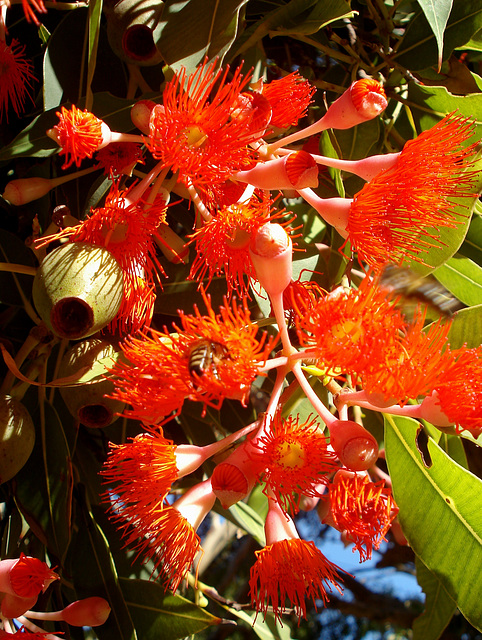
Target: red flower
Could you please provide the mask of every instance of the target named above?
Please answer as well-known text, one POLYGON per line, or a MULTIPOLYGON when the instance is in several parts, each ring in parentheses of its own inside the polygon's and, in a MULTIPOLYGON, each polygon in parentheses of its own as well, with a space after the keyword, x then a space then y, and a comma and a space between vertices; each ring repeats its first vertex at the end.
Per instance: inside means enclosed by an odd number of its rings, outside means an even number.
POLYGON ((440 244, 438 229, 442 227, 455 228, 459 222, 455 210, 457 197, 475 198, 476 194, 472 193, 474 172, 468 171, 474 151, 474 146, 463 147, 464 142, 472 136, 473 126, 467 119, 450 114, 433 127, 406 143, 395 165, 391 168, 380 172, 355 195, 349 213, 347 231, 360 259, 373 266, 380 267, 388 261, 398 263, 407 257, 424 264, 421 254, 440 244))
POLYGON ((316 419, 308 419, 301 424, 298 416, 294 419, 291 415, 286 419, 282 419, 279 414, 275 418, 265 429, 262 435, 256 438, 253 443, 262 457, 263 470, 262 474, 268 490, 272 491, 285 511, 290 508, 297 512, 299 504, 302 495, 316 497, 320 497, 319 488, 320 483, 328 482, 326 474, 338 469, 335 454, 327 451, 327 441, 316 419))
POLYGON ((213 277, 224 275, 230 296, 235 290, 240 296, 248 295, 249 284, 256 278, 249 252, 249 246, 252 232, 268 222, 272 213, 271 201, 253 195, 249 202, 234 204, 220 209, 212 220, 204 225, 191 236, 190 244, 195 242, 196 256, 191 268, 190 279, 207 280, 206 287, 211 283, 213 277))
POLYGON ((23 112, 25 101, 29 91, 33 85, 32 83, 35 77, 33 71, 33 65, 22 56, 25 49, 15 38, 8 46, 5 41, 0 40, 0 121, 5 116, 8 122, 8 106, 10 101, 17 117, 23 112))
POLYGON ((390 489, 384 487, 384 481, 376 483, 371 482, 368 476, 361 476, 339 471, 329 489, 329 501, 331 508, 330 514, 337 529, 341 531, 346 531, 348 540, 355 544, 354 550, 358 550, 360 554, 360 562, 371 558, 373 548, 378 549, 380 545, 398 512, 398 508, 393 500, 390 489))
POLYGON ((270 125, 281 128, 287 128, 298 123, 299 119, 306 115, 307 109, 315 92, 315 87, 305 78, 301 76, 297 71, 286 76, 264 84, 262 88, 262 94, 268 101, 272 109, 272 116, 270 121, 270 125))
POLYGON ((49 136, 56 140, 61 148, 60 155, 67 156, 61 169, 65 169, 74 164, 80 168, 81 161, 86 158, 92 158, 93 154, 100 148, 104 141, 103 122, 93 114, 86 110, 82 111, 73 104, 71 110, 61 107, 61 111, 56 113, 59 118, 59 124, 47 132, 49 136))
POLYGON ((246 304, 240 307, 234 302, 220 308, 220 314, 216 315, 212 309, 208 298, 203 294, 209 315, 203 317, 196 307, 194 316, 181 313, 182 329, 176 327, 177 333, 165 334, 153 331, 139 339, 129 338, 122 347, 128 363, 118 362, 114 368, 116 390, 114 396, 130 404, 133 408, 125 414, 155 425, 172 411, 179 412, 186 397, 218 409, 225 398, 237 399, 245 403, 249 394, 251 384, 258 375, 272 348, 272 340, 267 340, 264 333, 259 339, 257 326, 252 324, 246 304))
POLYGON ((40 23, 35 13, 35 12, 47 14, 47 10, 44 4, 43 0, 22 0, 22 5, 27 22, 33 22, 36 26, 40 26, 40 23))
POLYGON ((186 184, 193 183, 195 187, 210 193, 212 183, 222 183, 235 172, 246 168, 252 157, 248 143, 254 139, 249 130, 249 120, 231 118, 231 112, 242 89, 250 79, 241 76, 239 67, 234 73, 231 80, 227 80, 228 69, 215 71, 215 63, 205 63, 187 78, 184 70, 167 85, 163 95, 163 105, 156 105, 152 110, 149 136, 146 143, 153 156, 174 172, 179 171, 179 180, 186 184))
POLYGON ((451 362, 440 373, 439 380, 435 386, 435 390, 438 397, 438 403, 448 419, 458 427, 458 431, 469 430, 476 439, 482 432, 482 347, 470 349, 463 347, 451 352, 451 362))
POLYGON ((131 142, 112 142, 97 152, 96 159, 103 168, 106 175, 111 175, 118 176, 126 172, 129 176, 134 165, 138 162, 143 163, 141 146, 131 142))
POLYGON ((20 557, 10 569, 9 574, 11 586, 15 595, 22 598, 29 598, 38 596, 41 591, 45 591, 50 584, 60 577, 43 562, 36 558, 27 556, 21 552, 20 557))

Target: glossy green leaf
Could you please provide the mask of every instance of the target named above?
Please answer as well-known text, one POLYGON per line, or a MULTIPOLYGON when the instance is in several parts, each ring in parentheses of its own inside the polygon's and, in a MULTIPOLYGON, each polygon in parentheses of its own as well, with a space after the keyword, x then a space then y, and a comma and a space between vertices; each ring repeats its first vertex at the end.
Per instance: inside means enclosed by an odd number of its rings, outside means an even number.
POLYGON ((181 639, 196 633, 207 627, 220 624, 222 620, 184 598, 166 593, 158 583, 141 580, 129 580, 120 578, 120 583, 123 594, 139 636, 143 640, 174 640, 181 639))
POLYGON ((475 51, 482 51, 482 29, 481 29, 476 33, 474 34, 470 40, 463 45, 463 48, 475 51))
POLYGON ((418 582, 426 595, 424 612, 420 616, 415 619, 413 626, 413 640, 437 640, 450 621, 456 610, 457 606, 444 587, 442 581, 431 571, 425 566, 418 556, 415 561, 418 582))
POLYGON ((232 614, 232 615, 245 622, 252 628, 252 630, 260 640, 289 640, 291 637, 291 631, 288 625, 281 626, 279 622, 275 621, 273 614, 268 614, 265 620, 261 615, 250 614, 243 610, 238 610, 227 606, 223 607, 232 614))
POLYGON ((429 24, 434 34, 436 40, 438 52, 438 67, 441 67, 443 52, 444 32, 452 8, 453 0, 417 0, 422 9, 429 24))
MULTIPOLYGON (((424 14, 421 10, 418 15, 410 22, 402 41, 393 58, 397 63, 410 70, 419 70, 438 64, 438 50, 436 37, 424 14)), ((482 13, 479 0, 453 0, 453 5, 444 34, 443 60, 447 59, 455 48, 465 44, 482 26, 482 13)), ((435 6, 437 11, 440 3, 444 7, 447 2, 437 0, 435 6)))
POLYGON ((233 41, 237 34, 239 12, 248 0, 185 0, 181 2, 177 0, 167 0, 164 4, 162 16, 154 30, 153 35, 156 46, 166 62, 177 71, 182 65, 189 74, 205 57, 212 59, 218 56, 222 59, 222 53, 233 41))
POLYGON ((469 259, 464 257, 459 254, 456 254, 434 272, 436 279, 455 296, 465 304, 469 306, 473 306, 482 304, 482 268, 469 259))
POLYGON ((482 342, 482 305, 477 306, 464 309, 456 313, 453 319, 448 335, 448 341, 453 349, 458 348, 465 344, 470 348, 478 347, 482 342))
POLYGON ((463 244, 460 249, 460 253, 469 258, 478 265, 482 265, 482 217, 476 213, 478 210, 480 202, 478 202, 463 244))
POLYGON ((94 595, 106 598, 110 604, 112 610, 107 622, 97 629, 99 640, 136 640, 138 636, 120 586, 117 570, 106 536, 96 520, 86 501, 83 489, 79 487, 80 493, 79 497, 80 515, 79 532, 75 539, 70 557, 70 569, 77 593, 81 597, 88 597, 94 595))
POLYGON ((67 551, 72 533, 72 492, 73 478, 71 464, 71 456, 63 426, 54 407, 44 401, 45 420, 39 412, 32 416, 36 429, 36 440, 34 449, 27 463, 16 476, 16 500, 23 515, 34 532, 58 558, 63 558, 67 551))
POLYGON ((93 102, 92 85, 93 76, 96 68, 100 29, 100 21, 102 14, 103 0, 90 0, 88 8, 88 56, 87 69, 86 108, 90 111, 93 102))
POLYGON ((482 565, 482 481, 450 459, 431 438, 428 442, 428 451, 432 465, 426 466, 417 445, 416 436, 421 427, 418 422, 407 418, 386 416, 385 428, 386 458, 393 484, 393 493, 399 508, 399 519, 406 537, 415 553, 441 582, 452 599, 456 601, 460 610, 473 626, 482 630, 482 573, 479 569, 482 565))
POLYGON ((243 529, 255 538, 262 547, 266 545, 264 530, 264 521, 249 505, 243 502, 239 502, 229 508, 229 512, 234 522, 235 522, 243 529))

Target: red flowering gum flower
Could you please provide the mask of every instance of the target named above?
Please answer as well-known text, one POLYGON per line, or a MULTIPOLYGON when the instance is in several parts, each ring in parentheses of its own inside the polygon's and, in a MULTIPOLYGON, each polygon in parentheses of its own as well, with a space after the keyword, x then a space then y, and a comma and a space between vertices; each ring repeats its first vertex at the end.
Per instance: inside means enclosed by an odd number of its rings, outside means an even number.
POLYGON ((59 118, 59 124, 47 131, 47 135, 56 140, 61 148, 60 155, 67 156, 61 169, 65 169, 74 164, 79 168, 83 159, 88 158, 92 158, 93 154, 101 148, 107 138, 108 129, 104 122, 91 113, 86 110, 82 111, 73 104, 71 110, 61 107, 61 112, 55 113, 59 118))
POLYGON ((271 423, 266 425, 262 434, 253 441, 253 445, 261 452, 264 468, 261 474, 266 484, 266 490, 273 493, 282 507, 286 511, 290 508, 296 513, 299 509, 299 503, 302 495, 316 497, 320 497, 319 484, 328 481, 325 475, 338 469, 336 454, 327 451, 327 441, 316 419, 309 418, 301 424, 298 416, 284 419, 278 414, 271 423), (295 498, 294 493, 298 494, 295 498))
POLYGON ((408 399, 430 394, 436 385, 442 371, 451 359, 450 353, 447 348, 447 338, 451 322, 441 319, 430 325, 424 332, 425 313, 422 313, 399 334, 398 339, 393 342, 389 349, 384 350, 384 358, 383 367, 378 360, 373 368, 368 365, 361 376, 363 389, 368 393, 381 394, 385 401, 391 400, 392 404, 405 404, 408 399))
POLYGON ((200 548, 200 540, 196 530, 213 506, 216 498, 211 488, 210 479, 193 487, 171 506, 167 506, 153 510, 139 527, 125 536, 126 544, 130 545, 141 537, 145 538, 137 543, 136 548, 138 556, 142 556, 145 562, 154 561, 153 575, 158 569, 165 589, 176 590, 189 569, 200 548))
POLYGON ((476 439, 482 432, 482 347, 470 349, 463 347, 450 353, 452 362, 441 371, 439 380, 435 386, 438 402, 442 411, 446 415, 450 422, 456 425, 459 432, 467 429, 476 439))
POLYGON ((302 344, 313 345, 312 350, 320 361, 317 366, 328 370, 338 368, 357 377, 361 376, 366 369, 374 370, 378 367, 383 367, 387 355, 398 338, 399 330, 404 329, 406 324, 401 313, 392 302, 387 299, 385 291, 374 285, 370 278, 365 277, 358 290, 340 287, 318 301, 317 305, 307 309, 304 317, 302 307, 298 310, 299 320, 298 334, 302 344))
POLYGON ((0 563, 0 592, 9 593, 22 598, 34 598, 38 596, 41 591, 44 592, 53 581, 60 577, 43 562, 36 558, 27 556, 21 552, 19 560, 5 560, 0 563))
POLYGON ((259 339, 257 326, 251 323, 249 312, 245 303, 240 307, 233 303, 220 308, 220 314, 216 315, 210 306, 209 298, 202 294, 209 314, 203 317, 196 307, 194 316, 181 313, 182 329, 176 327, 178 334, 164 334, 153 331, 139 339, 129 338, 122 347, 128 363, 117 363, 114 369, 116 390, 113 396, 133 406, 125 414, 154 425, 172 411, 179 412, 186 397, 218 409, 225 398, 237 399, 246 404, 251 384, 258 375, 272 348, 274 342, 263 334, 259 339))
POLYGON ((176 445, 164 437, 161 430, 151 429, 149 433, 140 434, 124 444, 118 445, 111 442, 109 446, 109 454, 101 472, 105 483, 113 485, 103 497, 109 503, 112 516, 116 521, 124 522, 126 526, 145 521, 153 510, 162 509, 164 501, 178 475, 175 453, 176 445))
POLYGON ((241 297, 247 296, 250 284, 256 278, 249 252, 249 245, 252 233, 269 221, 272 214, 271 201, 255 195, 248 202, 235 204, 220 209, 212 220, 204 225, 191 236, 190 244, 195 242, 196 256, 191 268, 190 278, 200 280, 207 279, 207 287, 211 282, 213 277, 225 275, 230 296, 234 291, 241 297))
POLYGON ((270 121, 270 125, 281 128, 287 128, 298 123, 299 119, 305 116, 308 108, 316 89, 308 80, 303 77, 296 71, 282 78, 274 80, 263 85, 262 90, 262 94, 268 101, 272 109, 272 116, 270 121))
POLYGON ((0 637, 4 640, 45 640, 46 636, 51 634, 47 632, 31 632, 27 630, 22 626, 19 630, 13 633, 8 633, 3 630, 0 630, 0 637))
POLYGON ((266 616, 271 607, 276 619, 281 622, 281 617, 288 607, 293 607, 297 616, 307 618, 306 598, 312 599, 316 610, 315 599, 321 599, 325 604, 328 599, 326 590, 330 582, 341 594, 341 589, 337 582, 340 578, 337 573, 338 567, 332 563, 318 550, 313 541, 306 541, 298 538, 278 541, 256 552, 256 562, 251 569, 249 581, 252 605, 266 616))
POLYGON ((8 123, 8 107, 10 102, 17 116, 23 112, 25 101, 35 79, 33 65, 25 59, 23 55, 25 48, 14 38, 8 46, 5 40, 0 40, 0 121, 5 116, 8 123))
POLYGON ((163 105, 156 105, 152 110, 149 136, 146 143, 153 156, 174 172, 178 171, 180 181, 188 185, 192 182, 195 187, 209 193, 211 183, 223 183, 234 172, 247 168, 253 154, 247 144, 254 139, 246 119, 231 118, 231 112, 242 89, 250 79, 241 76, 239 67, 234 73, 231 80, 227 80, 228 69, 215 71, 216 62, 209 64, 205 63, 187 78, 184 70, 169 83, 163 93, 163 105))
POLYGON ((131 142, 112 142, 97 152, 96 159, 103 168, 106 175, 118 176, 122 174, 130 175, 133 168, 137 162, 143 163, 141 146, 131 142))
POLYGON ((68 231, 72 242, 86 242, 107 248, 117 260, 124 273, 124 296, 120 310, 112 325, 123 330, 130 329, 134 332, 148 324, 152 316, 154 299, 153 282, 154 272, 158 278, 164 272, 156 256, 155 239, 158 226, 165 220, 166 202, 159 196, 152 204, 146 205, 143 201, 131 202, 129 198, 130 190, 124 191, 120 190, 115 182, 106 198, 104 207, 93 209, 89 217, 82 221, 80 225, 68 231))
POLYGON ((357 250, 360 259, 375 267, 380 267, 386 261, 398 263, 407 257, 425 264, 420 254, 440 244, 438 231, 440 227, 455 228, 459 222, 455 210, 457 198, 475 198, 473 191, 474 171, 468 171, 475 146, 462 146, 473 134, 473 125, 468 119, 451 115, 447 116, 436 125, 405 145, 393 167, 379 173, 355 195, 350 209, 347 228, 349 239, 357 250))
POLYGON ((393 499, 390 489, 384 487, 384 481, 376 483, 371 482, 368 476, 362 476, 339 471, 329 489, 329 501, 331 508, 330 514, 337 529, 341 531, 346 531, 348 540, 355 544, 353 551, 358 550, 361 562, 371 558, 373 548, 378 549, 380 545, 398 512, 398 508, 393 499))

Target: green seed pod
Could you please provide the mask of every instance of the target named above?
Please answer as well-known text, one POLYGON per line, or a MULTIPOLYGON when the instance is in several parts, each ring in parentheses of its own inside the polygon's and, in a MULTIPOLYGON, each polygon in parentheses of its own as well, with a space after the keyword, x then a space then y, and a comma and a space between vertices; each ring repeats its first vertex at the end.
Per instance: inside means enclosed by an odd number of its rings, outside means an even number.
POLYGON ((51 331, 59 337, 71 339, 80 339, 91 335, 103 328, 115 317, 119 310, 123 295, 123 271, 111 253, 102 247, 84 243, 68 243, 52 251, 42 262, 35 277, 33 285, 33 300, 38 313, 51 331))
POLYGON ((0 401, 0 485, 14 477, 26 463, 33 449, 35 438, 35 429, 30 415, 25 407, 17 400, 9 396, 1 396, 0 401))
POLYGON ((155 0, 120 0, 116 2, 104 2, 104 9, 107 19, 107 34, 110 46, 116 55, 125 62, 141 66, 151 66, 159 64, 163 58, 154 44, 153 32, 161 16, 163 4, 155 0))
POLYGON ((96 338, 91 338, 77 344, 65 354, 60 365, 59 378, 69 377, 81 370, 83 384, 72 387, 60 387, 60 393, 71 414, 84 425, 93 428, 103 428, 114 422, 125 407, 125 403, 105 397, 106 394, 111 394, 114 390, 114 381, 102 377, 118 358, 121 354, 108 341, 96 338))

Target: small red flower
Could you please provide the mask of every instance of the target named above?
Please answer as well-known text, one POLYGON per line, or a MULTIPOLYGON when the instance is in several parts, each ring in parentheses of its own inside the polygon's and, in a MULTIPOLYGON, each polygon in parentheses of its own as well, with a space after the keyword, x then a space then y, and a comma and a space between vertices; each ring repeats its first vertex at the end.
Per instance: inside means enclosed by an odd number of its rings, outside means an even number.
POLYGON ((395 503, 391 494, 391 489, 385 488, 383 480, 377 483, 372 483, 368 476, 361 476, 339 471, 329 489, 330 514, 337 529, 341 531, 346 531, 348 540, 355 544, 354 549, 359 551, 361 562, 371 558, 373 548, 378 549, 380 545, 398 512, 398 508, 395 503))
POLYGON ((60 155, 67 156, 61 169, 65 169, 74 164, 79 168, 83 159, 92 157, 95 152, 99 150, 104 141, 103 128, 104 122, 86 110, 82 111, 73 104, 71 110, 61 107, 61 111, 56 113, 60 123, 46 133, 56 140, 61 148, 60 155))
POLYGON ((191 183, 209 195, 212 184, 222 183, 237 171, 247 168, 254 154, 247 144, 253 140, 253 135, 249 130, 249 120, 231 118, 231 112, 242 89, 249 82, 249 77, 242 78, 239 67, 228 82, 227 78, 228 70, 215 70, 216 63, 205 63, 187 78, 184 70, 168 84, 163 94, 163 105, 156 105, 152 110, 149 136, 146 143, 153 156, 174 172, 179 171, 179 180, 187 185, 191 183))
POLYGON ((10 102, 16 114, 18 117, 23 112, 25 101, 33 84, 33 80, 35 79, 33 65, 25 59, 23 55, 25 48, 18 41, 14 39, 9 46, 4 40, 0 40, 0 120, 5 116, 8 123, 8 107, 10 102))
POLYGON ((41 591, 45 591, 50 584, 60 577, 43 562, 36 558, 27 556, 21 552, 20 557, 10 570, 10 579, 12 588, 15 594, 22 598, 29 598, 38 596, 41 591))
POLYGON ((271 423, 267 425, 262 435, 256 438, 253 442, 263 460, 263 470, 261 475, 266 483, 266 489, 274 494, 285 511, 291 508, 295 513, 299 508, 299 503, 302 495, 316 497, 320 496, 319 487, 320 483, 328 482, 326 475, 338 468, 336 455, 327 449, 327 441, 316 419, 309 418, 300 424, 299 416, 284 419, 278 414, 271 423))
POLYGON ((131 142, 112 142, 97 152, 96 159, 103 168, 106 175, 112 175, 115 177, 125 173, 129 174, 133 167, 138 162, 143 163, 141 146, 131 142))
POLYGON ((472 193, 474 172, 468 170, 474 150, 473 146, 462 146, 473 134, 473 125, 467 119, 450 114, 433 127, 406 143, 396 163, 392 168, 382 171, 369 182, 355 195, 350 209, 347 228, 349 239, 357 250, 359 258, 368 264, 378 268, 388 261, 398 263, 407 257, 423 264, 425 260, 419 255, 440 244, 438 230, 442 227, 455 228, 459 222, 455 210, 457 198, 475 198, 476 194, 472 193))
POLYGON ((248 202, 235 204, 220 209, 212 220, 204 225, 191 236, 190 244, 195 242, 196 256, 191 268, 190 279, 207 280, 206 287, 211 283, 213 277, 224 275, 228 287, 229 295, 236 291, 241 297, 248 295, 249 287, 255 276, 249 253, 249 246, 252 232, 268 222, 272 213, 271 201, 255 195, 248 202))
POLYGON ((272 109, 272 116, 269 125, 281 128, 288 128, 289 126, 296 125, 301 118, 305 116, 308 108, 316 89, 308 80, 301 76, 298 72, 295 72, 283 77, 264 84, 262 88, 262 94, 268 101, 272 109))
POLYGON ((482 347, 469 349, 464 346, 451 352, 451 362, 440 373, 439 380, 435 386, 435 390, 438 397, 438 402, 443 412, 451 422, 457 425, 458 431, 469 430, 476 439, 482 432, 482 347))
POLYGON ((149 518, 152 511, 163 508, 164 501, 178 475, 175 453, 176 445, 164 437, 161 430, 151 429, 149 433, 140 434, 124 444, 118 445, 111 442, 108 456, 101 473, 105 482, 112 485, 104 497, 109 504, 112 517, 118 522, 124 522, 126 526, 144 522, 149 518))
POLYGON ((327 588, 333 586, 341 593, 341 588, 338 583, 339 577, 337 572, 339 568, 328 560, 315 545, 313 541, 307 541, 299 539, 278 541, 256 552, 256 562, 252 567, 249 581, 252 605, 265 616, 272 608, 275 618, 281 622, 281 617, 288 607, 293 607, 297 616, 306 618, 307 613, 306 598, 311 599, 315 605, 316 599, 321 599, 325 604, 328 599, 327 588))

